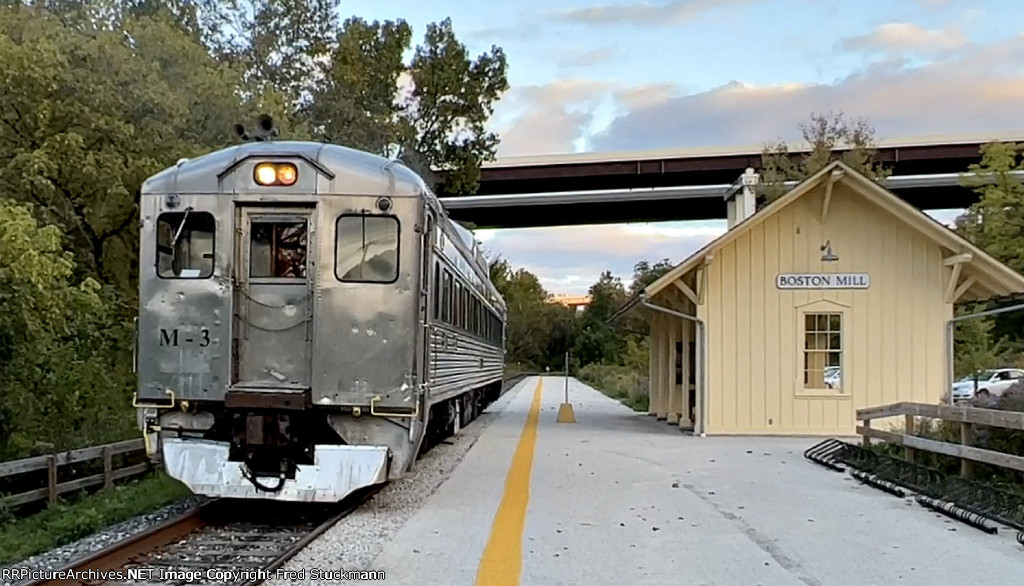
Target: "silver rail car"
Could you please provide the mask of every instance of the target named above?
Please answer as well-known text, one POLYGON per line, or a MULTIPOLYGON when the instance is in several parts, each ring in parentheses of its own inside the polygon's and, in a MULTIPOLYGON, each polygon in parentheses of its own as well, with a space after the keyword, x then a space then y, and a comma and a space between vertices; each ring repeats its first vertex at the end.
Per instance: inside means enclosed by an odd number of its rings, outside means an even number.
POLYGON ((504 361, 505 303, 489 279, 488 265, 471 233, 452 221, 421 178, 399 162, 340 146, 307 142, 272 141, 245 143, 180 163, 146 180, 141 196, 140 295, 135 358, 139 382, 135 405, 150 455, 160 454, 167 472, 198 494, 224 497, 333 502, 360 488, 404 476, 426 446, 467 424, 500 393, 504 361))

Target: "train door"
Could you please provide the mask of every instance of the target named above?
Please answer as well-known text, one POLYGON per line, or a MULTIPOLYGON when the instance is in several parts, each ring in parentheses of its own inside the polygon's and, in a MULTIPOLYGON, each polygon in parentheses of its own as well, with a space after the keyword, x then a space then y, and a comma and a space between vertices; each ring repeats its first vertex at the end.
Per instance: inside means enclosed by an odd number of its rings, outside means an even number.
POLYGON ((283 209, 240 207, 237 237, 235 305, 237 322, 234 353, 234 387, 239 388, 253 388, 303 390, 311 387, 311 368, 315 279, 315 230, 313 208, 283 209))
POLYGON ((432 212, 428 209, 425 215, 424 229, 422 240, 422 262, 420 283, 421 314, 422 318, 420 330, 421 339, 420 348, 420 357, 419 380, 424 383, 430 383, 434 377, 434 353, 431 348, 432 344, 433 322, 437 317, 439 286, 435 267, 437 266, 434 251, 435 233, 435 224, 432 212))

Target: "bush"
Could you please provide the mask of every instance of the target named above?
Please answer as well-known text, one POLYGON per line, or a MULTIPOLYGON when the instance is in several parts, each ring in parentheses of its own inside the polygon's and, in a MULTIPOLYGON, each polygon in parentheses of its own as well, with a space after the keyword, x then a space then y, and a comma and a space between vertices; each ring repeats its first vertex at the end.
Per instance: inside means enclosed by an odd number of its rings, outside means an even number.
POLYGON ((0 201, 0 370, 5 376, 0 379, 0 460, 18 458, 123 439, 134 433, 130 399, 134 379, 131 370, 131 326, 123 319, 127 312, 116 293, 89 279, 74 283, 75 264, 70 253, 62 248, 62 233, 54 226, 39 227, 28 207, 0 201))
POLYGON ((598 364, 588 364, 578 370, 577 377, 588 384, 610 397, 618 400, 637 411, 648 411, 648 378, 637 373, 635 369, 620 365, 598 364))
MULTIPOLYGON (((975 446, 983 449, 1020 456, 1024 456, 1024 431, 987 426, 975 425, 975 446)), ((1003 488, 1020 492, 1024 491, 1024 475, 1018 472, 980 463, 974 463, 975 479, 988 482, 1003 488)), ((939 441, 960 444, 961 428, 960 423, 937 420, 919 419, 914 435, 939 441)), ((1019 412, 1024 412, 1024 384, 1018 383, 1002 396, 989 401, 975 400, 974 405, 978 407, 1019 412)), ((948 475, 957 475, 960 471, 960 459, 952 457, 919 451, 915 457, 917 462, 937 469, 948 475)), ((900 448, 894 448, 893 452, 898 452, 900 448)))

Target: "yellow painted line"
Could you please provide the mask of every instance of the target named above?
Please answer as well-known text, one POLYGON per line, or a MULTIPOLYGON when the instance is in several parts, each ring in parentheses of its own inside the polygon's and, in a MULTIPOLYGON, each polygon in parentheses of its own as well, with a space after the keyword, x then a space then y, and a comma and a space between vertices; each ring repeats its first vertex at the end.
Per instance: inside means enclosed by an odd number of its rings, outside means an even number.
POLYGON ((516 451, 513 456, 507 477, 503 496, 492 525, 492 530, 482 557, 475 582, 476 586, 519 586, 522 561, 522 544, 526 513, 528 505, 533 457, 537 434, 543 379, 539 377, 531 406, 516 451))

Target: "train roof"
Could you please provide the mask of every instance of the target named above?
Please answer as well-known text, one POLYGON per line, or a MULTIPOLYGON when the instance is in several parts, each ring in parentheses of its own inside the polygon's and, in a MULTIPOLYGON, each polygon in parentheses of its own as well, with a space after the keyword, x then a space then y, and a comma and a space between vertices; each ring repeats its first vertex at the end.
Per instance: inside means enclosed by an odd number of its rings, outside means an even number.
POLYGON ((431 191, 417 174, 400 162, 367 152, 334 144, 297 141, 267 141, 242 143, 190 159, 185 159, 147 179, 142 186, 142 194, 218 194, 221 190, 220 179, 244 160, 256 157, 300 158, 334 175, 335 184, 344 185, 344 194, 387 194, 392 197, 423 197, 431 191))
POLYGON ((221 193, 221 178, 243 161, 253 158, 299 158, 333 176, 333 183, 344 186, 344 191, 334 190, 322 195, 337 195, 386 194, 393 198, 409 197, 421 198, 442 217, 446 220, 459 239, 467 259, 479 269, 481 277, 489 290, 496 295, 500 308, 505 309, 504 301, 488 277, 489 270, 479 243, 471 232, 448 218, 446 210, 421 177, 399 161, 356 149, 333 144, 307 141, 265 141, 242 143, 190 159, 185 159, 147 179, 140 190, 143 195, 162 195, 172 193, 182 195, 206 195, 215 196, 221 193))

